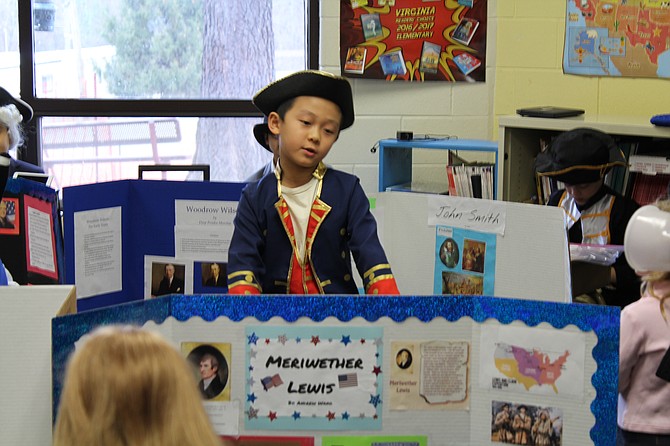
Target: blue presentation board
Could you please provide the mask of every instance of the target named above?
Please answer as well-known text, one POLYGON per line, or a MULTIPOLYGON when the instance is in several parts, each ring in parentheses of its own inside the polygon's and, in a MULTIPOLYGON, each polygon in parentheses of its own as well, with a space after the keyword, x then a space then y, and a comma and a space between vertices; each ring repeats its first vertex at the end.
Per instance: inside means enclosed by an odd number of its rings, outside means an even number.
POLYGON ((150 255, 171 257, 175 255, 175 200, 182 199, 239 201, 244 183, 199 182, 135 180, 118 181, 63 188, 63 215, 66 279, 66 283, 74 285, 76 276, 74 218, 76 212, 116 207, 121 207, 122 253, 122 291, 98 295, 78 300, 78 311, 88 310, 143 299, 144 295, 144 255, 150 255))
MULTIPOLYGON (((617 382, 620 309, 615 307, 477 296, 292 296, 173 295, 54 318, 52 324, 53 408, 55 418, 63 385, 67 361, 77 342, 100 325, 133 324, 160 333, 185 352, 184 346, 198 344, 226 346, 230 375, 228 400, 207 402, 221 405, 238 403, 239 435, 302 430, 306 435, 318 438, 327 428, 331 434, 352 435, 361 418, 358 414, 347 419, 338 412, 336 419, 294 417, 280 414, 273 420, 266 411, 257 411, 261 397, 284 391, 290 386, 289 380, 270 389, 254 391, 250 384, 258 364, 250 364, 264 348, 281 354, 299 334, 302 340, 300 352, 308 355, 322 345, 337 351, 364 343, 354 335, 362 331, 368 332, 366 345, 373 344, 378 354, 375 366, 359 370, 359 385, 369 376, 375 376, 375 390, 368 400, 375 405, 378 423, 368 425, 357 435, 424 435, 430 444, 441 444, 448 437, 452 444, 488 444, 494 442, 493 417, 501 402, 559 413, 562 444, 608 446, 614 444, 616 434, 617 382), (411 341, 432 349, 440 345, 468 345, 467 368, 461 384, 468 390, 465 404, 435 404, 403 408, 393 401, 404 383, 424 380, 426 349, 414 350, 414 369, 410 379, 395 380, 395 376, 404 376, 408 373, 396 367, 397 345, 406 345, 411 341), (503 378, 505 386, 495 386, 501 380, 486 374, 504 371, 506 365, 521 364, 525 355, 543 359, 538 363, 527 362, 523 368, 508 371, 516 374, 552 365, 561 367, 551 383, 503 378), (506 357, 504 343, 514 351, 514 357, 506 357), (348 331, 352 336, 339 336, 348 331)), ((443 366, 430 369, 455 371, 454 364, 442 362, 443 366)), ((319 369, 319 376, 328 374, 326 369, 319 369)), ((280 371, 285 379, 287 370, 280 371)))

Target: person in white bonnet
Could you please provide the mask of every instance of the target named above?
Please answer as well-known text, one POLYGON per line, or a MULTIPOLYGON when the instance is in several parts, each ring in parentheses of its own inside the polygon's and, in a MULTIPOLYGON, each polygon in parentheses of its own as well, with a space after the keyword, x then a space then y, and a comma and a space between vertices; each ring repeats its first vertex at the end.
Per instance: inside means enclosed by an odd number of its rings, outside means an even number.
POLYGON ((640 299, 626 306, 621 312, 620 327, 619 383, 617 446, 670 444, 670 410, 667 405, 670 400, 670 377, 663 377, 661 363, 670 346, 670 323, 667 318, 670 307, 670 232, 670 200, 666 198, 651 205, 643 206, 633 214, 626 228, 624 243, 625 254, 630 265, 642 279, 640 299))

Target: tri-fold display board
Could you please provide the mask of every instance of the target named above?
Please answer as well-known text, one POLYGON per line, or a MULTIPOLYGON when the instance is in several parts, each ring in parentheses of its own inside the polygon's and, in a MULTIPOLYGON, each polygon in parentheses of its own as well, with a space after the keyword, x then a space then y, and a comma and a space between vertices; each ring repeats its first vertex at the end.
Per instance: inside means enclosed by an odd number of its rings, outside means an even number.
POLYGON ((261 444, 352 446, 391 445, 428 445, 432 446, 502 444, 509 435, 549 439, 554 445, 611 445, 615 443, 619 328, 619 309, 614 307, 474 296, 276 296, 173 295, 55 318, 52 325, 53 349, 54 416, 60 398, 67 359, 79 341, 100 324, 135 324, 165 335, 193 366, 194 390, 200 378, 198 364, 205 351, 218 357, 219 377, 224 384, 217 394, 203 395, 203 402, 219 434, 242 438, 241 445, 247 436, 265 437, 261 444))
MULTIPOLYGON (((67 283, 76 284, 79 311, 170 294, 206 294, 227 292, 227 256, 237 205, 244 183, 188 182, 127 180, 64 188, 64 216, 67 283)), ((560 209, 542 206, 430 194, 387 192, 378 195, 374 212, 379 224, 378 231, 402 293, 429 295, 456 294, 479 295, 570 302, 571 294, 567 241, 560 209)))
POLYGON ((225 281, 208 282, 217 265, 221 276, 226 277, 227 251, 237 206, 244 183, 184 182, 136 180, 125 180, 64 188, 63 192, 66 271, 67 283, 76 284, 79 311, 148 298, 169 293, 210 293, 227 291, 225 281))
POLYGON ((0 204, 0 258, 17 283, 24 285, 39 285, 64 283, 64 255, 58 195, 57 191, 39 182, 22 178, 10 178, 6 184, 0 204))

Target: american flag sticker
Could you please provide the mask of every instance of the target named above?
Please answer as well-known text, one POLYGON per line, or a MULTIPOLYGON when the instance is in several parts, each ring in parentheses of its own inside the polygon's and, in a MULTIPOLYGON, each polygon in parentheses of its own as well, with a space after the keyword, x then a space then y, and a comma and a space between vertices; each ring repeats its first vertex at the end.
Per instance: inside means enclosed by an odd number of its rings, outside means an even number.
POLYGON ((283 382, 280 377, 278 373, 273 376, 268 376, 262 379, 261 382, 265 391, 266 390, 270 389, 268 388, 277 387, 284 383, 283 382))
POLYGON ((347 374, 342 374, 338 375, 338 378, 339 388, 353 387, 357 387, 358 386, 357 375, 356 373, 351 373, 347 374))

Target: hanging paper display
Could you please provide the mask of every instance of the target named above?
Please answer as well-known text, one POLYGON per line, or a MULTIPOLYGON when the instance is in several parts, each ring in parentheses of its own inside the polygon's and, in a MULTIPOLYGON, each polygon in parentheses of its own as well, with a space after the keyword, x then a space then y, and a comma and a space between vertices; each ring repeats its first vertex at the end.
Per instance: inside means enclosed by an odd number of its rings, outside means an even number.
POLYGON ((343 76, 355 78, 416 81, 485 81, 487 0, 341 0, 340 58, 343 76))

